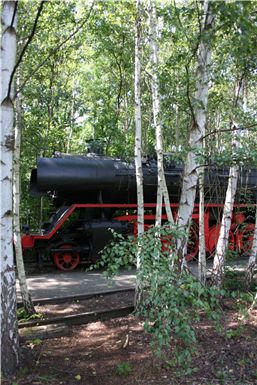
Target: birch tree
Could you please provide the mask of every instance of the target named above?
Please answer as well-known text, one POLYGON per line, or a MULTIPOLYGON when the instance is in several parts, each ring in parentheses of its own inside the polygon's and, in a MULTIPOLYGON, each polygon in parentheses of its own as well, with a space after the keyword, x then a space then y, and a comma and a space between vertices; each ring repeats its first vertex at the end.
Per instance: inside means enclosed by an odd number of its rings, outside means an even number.
MULTIPOLYGON (((21 140, 21 107, 20 94, 18 91, 13 98, 12 103, 16 97, 16 123, 14 133, 13 162, 13 224, 14 240, 16 259, 16 263, 20 288, 23 303, 25 310, 28 315, 33 315, 35 311, 31 297, 27 287, 22 250, 20 228, 20 197, 21 193, 20 188, 20 162, 21 140)), ((39 5, 31 32, 21 51, 20 55, 15 65, 11 75, 10 80, 12 82, 14 74, 18 67, 21 63, 27 49, 34 36, 39 18, 43 8, 44 1, 41 1, 39 5)), ((20 76, 18 76, 17 83, 17 89, 21 88, 19 83, 20 76)))
POLYGON ((151 58, 150 62, 151 74, 152 101, 154 125, 156 134, 156 148, 157 156, 158 178, 157 200, 156 217, 155 221, 157 226, 161 225, 162 205, 162 201, 164 197, 165 207, 169 223, 173 223, 173 217, 170 205, 170 200, 165 177, 163 161, 163 138, 161 117, 160 102, 159 88, 158 71, 158 55, 157 32, 156 0, 149 0, 148 8, 149 12, 149 37, 151 53, 151 58))
POLYGON ((20 96, 18 93, 16 101, 16 123, 14 132, 15 136, 14 145, 14 151, 13 174, 13 220, 14 242, 15 248, 16 264, 20 288, 21 295, 23 304, 25 311, 28 315, 32 315, 36 312, 27 286, 26 279, 21 241, 20 226, 20 197, 21 193, 20 188, 20 157, 21 135, 22 124, 21 123, 21 103, 20 96))
POLYGON ((256 203, 255 222, 255 227, 251 252, 249 259, 248 264, 246 271, 245 278, 245 285, 248 290, 250 289, 253 281, 254 271, 256 263, 257 253, 257 205, 256 203))
POLYGON ((18 366, 20 359, 17 323, 16 300, 15 273, 14 267, 13 244, 13 230, 12 223, 13 215, 12 192, 12 178, 13 156, 14 137, 13 132, 14 110, 13 108, 14 96, 11 80, 15 64, 16 52, 17 2, 13 1, 4 1, 2 8, 2 28, 1 51, 1 73, 2 77, 1 82, 2 89, 1 100, 1 201, 0 209, 1 223, 1 359, 2 371, 4 375, 12 375, 18 366))
POLYGON ((239 171, 239 165, 235 165, 230 167, 228 184, 223 212, 221 226, 218 240, 215 254, 213 263, 212 276, 212 282, 216 287, 221 287, 223 278, 225 261, 225 256, 228 245, 229 237, 229 233, 231 225, 232 216, 235 197, 237 186, 239 171))
MULTIPOLYGON (((137 195, 137 229, 138 241, 137 264, 137 270, 139 271, 141 266, 140 255, 141 251, 140 238, 144 232, 144 206, 143 183, 142 158, 141 154, 142 142, 141 117, 141 89, 140 85, 141 77, 141 0, 136 0, 136 10, 137 14, 136 19, 135 50, 135 119, 135 165, 136 173, 137 195)), ((135 301, 136 307, 140 303, 141 293, 141 288, 140 281, 137 274, 135 301)))
POLYGON ((195 96, 195 106, 193 115, 193 123, 190 130, 189 137, 189 150, 185 163, 181 195, 177 219, 177 223, 180 228, 185 230, 186 236, 177 240, 177 250, 179 261, 179 265, 183 268, 186 264, 185 257, 189 231, 194 205, 198 180, 198 169, 200 164, 196 154, 196 150, 202 148, 202 141, 205 134, 206 117, 206 113, 208 98, 209 69, 211 57, 211 51, 210 42, 214 19, 211 9, 211 3, 209 0, 205 0, 203 4, 203 14, 201 24, 201 33, 199 47, 197 53, 196 89, 195 96))
MULTIPOLYGON (((229 235, 231 224, 233 212, 235 197, 236 193, 239 174, 239 168, 238 164, 234 164, 230 167, 229 174, 228 184, 227 188, 221 224, 220 231, 215 254, 213 262, 212 275, 211 279, 214 286, 221 288, 223 281, 225 262, 226 251, 227 251, 229 240, 229 235)), ((234 108, 241 104, 242 99, 242 95, 244 80, 244 73, 238 82, 236 81, 234 89, 234 99, 233 106, 234 108)), ((232 148, 232 158, 235 153, 237 148, 239 147, 239 132, 237 129, 237 124, 233 122, 233 119, 231 119, 230 127, 232 131, 232 138, 231 142, 232 148)))
POLYGON ((206 283, 206 259, 205 238, 205 232, 204 234, 205 226, 204 205, 205 201, 204 192, 204 167, 200 167, 199 174, 199 245, 198 266, 198 280, 204 284, 206 283))

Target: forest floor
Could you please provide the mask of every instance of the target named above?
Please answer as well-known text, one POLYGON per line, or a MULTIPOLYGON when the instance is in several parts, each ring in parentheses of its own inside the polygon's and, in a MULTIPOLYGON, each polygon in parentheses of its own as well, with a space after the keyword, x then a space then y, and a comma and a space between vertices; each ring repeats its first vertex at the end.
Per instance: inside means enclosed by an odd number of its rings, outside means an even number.
MULTIPOLYGON (((204 319, 196 325, 198 341, 197 354, 193 360, 194 373, 186 376, 178 376, 177 368, 168 367, 155 356, 150 346, 151 336, 144 331, 143 322, 132 315, 103 322, 96 322, 84 325, 70 327, 69 335, 45 340, 37 339, 25 341, 22 345, 24 361, 18 376, 8 381, 3 380, 2 385, 140 385, 216 385, 220 384, 231 385, 250 385, 257 384, 257 309, 254 309, 245 321, 239 320, 240 316, 233 303, 229 302, 224 311, 222 326, 223 331, 217 331, 213 323, 204 319)), ((69 304, 69 311, 66 304, 58 305, 46 305, 36 310, 41 311, 48 317, 62 313, 69 314, 76 312, 78 307, 80 312, 86 305, 86 311, 90 311, 90 306, 103 306, 103 302, 119 306, 121 302, 121 297, 108 299, 97 298, 98 303, 88 302, 80 304, 69 304)), ((132 300, 129 293, 126 299, 122 299, 123 305, 132 300)))

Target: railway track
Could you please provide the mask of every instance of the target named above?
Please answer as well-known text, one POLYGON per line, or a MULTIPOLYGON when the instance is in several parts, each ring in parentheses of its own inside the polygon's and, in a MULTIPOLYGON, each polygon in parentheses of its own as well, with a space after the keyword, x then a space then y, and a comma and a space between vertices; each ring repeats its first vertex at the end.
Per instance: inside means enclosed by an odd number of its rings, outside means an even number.
POLYGON ((19 329, 29 328, 47 325, 53 325, 64 324, 69 326, 74 325, 85 324, 98 321, 105 321, 112 318, 123 317, 131 314, 134 310, 133 302, 134 288, 130 288, 128 289, 120 289, 98 293, 87 294, 85 295, 73 296, 58 298, 45 299, 38 301, 33 301, 36 306, 40 308, 42 306, 63 304, 63 308, 67 307, 71 309, 79 305, 80 308, 86 308, 88 304, 87 300, 90 300, 90 311, 83 311, 78 312, 74 309, 74 314, 70 314, 58 316, 54 316, 52 313, 50 317, 46 316, 42 318, 33 319, 26 321, 19 321, 19 329), (127 295, 126 301, 122 305, 121 297, 127 295), (112 307, 112 302, 116 302, 116 306, 112 307), (95 301, 95 307, 93 310, 92 307, 95 301), (99 311, 99 303, 100 301, 101 308, 99 311), (106 308, 104 308, 104 302, 106 302, 106 308))

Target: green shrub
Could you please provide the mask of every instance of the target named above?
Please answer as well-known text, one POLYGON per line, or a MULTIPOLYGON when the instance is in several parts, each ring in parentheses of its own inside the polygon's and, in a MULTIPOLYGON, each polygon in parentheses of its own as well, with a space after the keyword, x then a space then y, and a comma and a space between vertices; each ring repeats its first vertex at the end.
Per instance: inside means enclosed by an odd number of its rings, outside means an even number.
POLYGON ((175 250, 175 240, 184 235, 177 227, 164 226, 159 228, 151 228, 136 242, 130 239, 126 239, 120 234, 114 234, 114 241, 105 248, 102 259, 95 267, 107 265, 107 274, 111 276, 115 275, 121 267, 127 266, 135 262, 139 243, 140 251, 140 268, 137 273, 137 277, 143 290, 140 302, 137 311, 137 315, 143 318, 145 329, 152 337, 151 345, 156 355, 164 360, 167 364, 178 368, 181 372, 189 374, 193 371, 190 366, 197 347, 196 333, 194 326, 199 322, 201 311, 204 311, 205 315, 215 320, 221 318, 218 310, 220 294, 215 288, 203 286, 197 279, 186 271, 179 271, 178 260, 175 250), (163 247, 162 240, 169 241, 168 247, 163 247))

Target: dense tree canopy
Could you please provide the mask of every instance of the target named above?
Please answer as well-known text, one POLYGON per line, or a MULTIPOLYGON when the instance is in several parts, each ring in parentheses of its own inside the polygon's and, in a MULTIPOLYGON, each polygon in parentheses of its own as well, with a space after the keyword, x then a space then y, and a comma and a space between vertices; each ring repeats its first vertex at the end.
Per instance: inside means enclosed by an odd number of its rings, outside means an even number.
MULTIPOLYGON (((29 216, 28 207, 32 210, 36 202, 28 202, 27 192, 30 170, 39 155, 51 156, 54 151, 81 153, 85 151, 87 139, 104 139, 106 154, 128 157, 133 157, 134 133, 134 88, 134 43, 135 7, 134 1, 117 2, 96 0, 91 2, 79 1, 65 1, 45 2, 39 18, 36 31, 19 68, 19 86, 22 96, 23 123, 22 152, 23 221, 27 221, 29 216)), ((255 5, 252 1, 236 2, 212 2, 216 25, 208 38, 212 47, 207 125, 206 129, 204 162, 210 158, 223 163, 231 163, 230 128, 231 121, 243 128, 241 138, 242 145, 238 149, 238 157, 241 162, 251 162, 257 154, 256 141, 252 140, 256 134, 256 61, 257 53, 255 41, 257 27, 255 5), (240 103, 236 103, 234 88, 241 87, 240 103)), ((198 102, 194 99, 196 68, 196 52, 201 38, 200 25, 202 9, 199 2, 159 1, 157 5, 159 60, 158 74, 160 85, 161 107, 161 118, 164 134, 164 151, 172 153, 174 157, 183 160, 187 152, 188 133, 194 119, 194 107, 198 102)), ((147 4, 143 2, 144 10, 142 25, 142 144, 144 153, 154 153, 155 135, 152 121, 151 80, 147 4)), ((31 32, 39 7, 38 2, 19 1, 18 52, 21 52, 31 32)))

